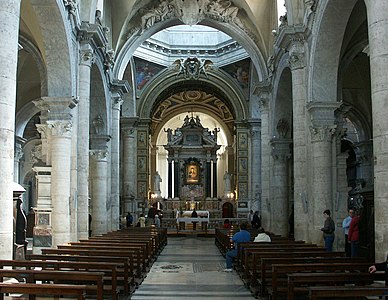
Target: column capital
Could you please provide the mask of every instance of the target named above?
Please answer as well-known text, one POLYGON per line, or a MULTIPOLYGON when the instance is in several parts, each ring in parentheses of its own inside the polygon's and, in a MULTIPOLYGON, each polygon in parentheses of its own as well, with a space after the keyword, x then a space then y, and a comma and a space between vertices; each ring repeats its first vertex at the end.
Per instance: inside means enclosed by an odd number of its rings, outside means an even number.
POLYGON ((82 65, 91 68, 91 67, 95 61, 95 58, 94 51, 91 46, 90 44, 82 44, 80 50, 79 49, 80 57, 80 65, 82 65))
POLYGON ((335 123, 335 110, 339 108, 341 106, 341 102, 311 102, 309 103, 308 103, 306 108, 310 114, 312 125, 314 127, 319 127, 323 126, 330 127, 334 125, 335 123))
POLYGON ((108 149, 108 144, 111 139, 111 136, 107 135, 90 134, 90 148, 93 150, 104 150, 108 149))
POLYGON ((110 88, 112 100, 112 105, 113 109, 120 109, 123 102, 122 97, 123 99, 124 94, 131 92, 131 88, 128 81, 127 80, 123 80, 113 79, 111 83, 110 88))
POLYGON ((108 158, 108 157, 109 152, 106 150, 97 149, 99 150, 90 150, 89 152, 90 156, 96 160, 97 161, 103 162, 107 162, 108 158))
POLYGON ((298 39, 292 39, 291 41, 291 45, 289 51, 289 57, 288 62, 290 67, 292 71, 295 70, 303 68, 306 66, 305 55, 305 44, 304 39, 300 39, 296 38, 298 39))
POLYGON ((332 138, 336 131, 336 126, 334 125, 332 126, 310 126, 311 140, 312 143, 317 142, 331 142, 332 138))
POLYGON ((72 127, 72 123, 71 121, 61 120, 49 120, 51 121, 47 121, 48 130, 49 129, 52 136, 63 137, 71 137, 72 127))
POLYGON ((70 120, 72 116, 70 113, 72 108, 74 108, 78 103, 78 99, 74 97, 41 97, 40 99, 32 101, 37 108, 38 108, 47 115, 48 120, 70 120))
POLYGON ((271 153, 272 157, 276 160, 285 160, 290 158, 291 156, 291 152, 292 140, 290 139, 282 139, 274 138, 270 140, 270 144, 272 149, 271 153))

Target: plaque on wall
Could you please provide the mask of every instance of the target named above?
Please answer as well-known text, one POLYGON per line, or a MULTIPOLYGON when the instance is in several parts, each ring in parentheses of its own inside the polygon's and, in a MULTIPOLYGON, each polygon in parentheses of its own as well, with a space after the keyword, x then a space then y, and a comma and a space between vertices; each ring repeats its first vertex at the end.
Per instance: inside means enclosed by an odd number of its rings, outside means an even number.
POLYGON ((241 208, 248 208, 248 202, 240 202, 239 200, 238 205, 238 207, 241 208))

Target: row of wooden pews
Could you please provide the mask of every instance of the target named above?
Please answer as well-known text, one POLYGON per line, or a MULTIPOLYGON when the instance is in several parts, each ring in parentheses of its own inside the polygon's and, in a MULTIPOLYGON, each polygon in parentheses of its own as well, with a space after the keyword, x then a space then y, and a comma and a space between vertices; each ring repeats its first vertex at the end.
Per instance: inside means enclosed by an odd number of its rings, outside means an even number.
POLYGON ((42 249, 42 254, 34 254, 28 255, 27 260, 0 260, 0 275, 1 279, 0 290, 0 300, 3 299, 5 293, 16 293, 29 294, 31 299, 35 299, 35 295, 47 295, 73 297, 80 299, 118 299, 120 294, 129 297, 144 279, 158 255, 167 243, 167 230, 153 227, 144 228, 130 228, 105 234, 77 242, 70 242, 65 245, 59 245, 54 249, 42 249), (20 283, 4 283, 4 278, 16 278, 20 283))
MULTIPOLYGON (((289 300, 298 299, 336 299, 350 297, 383 296, 388 294, 387 281, 384 285, 376 286, 376 282, 385 280, 384 274, 368 274, 368 268, 373 263, 361 258, 346 258, 343 252, 326 252, 325 249, 316 245, 274 235, 267 232, 271 237, 271 243, 259 243, 249 242, 240 244, 234 266, 246 286, 255 297, 263 299, 285 299, 289 300)), ((216 244, 223 255, 231 247, 229 239, 238 229, 227 230, 219 229, 216 233, 216 244)), ((252 241, 255 236, 251 231, 252 241)))

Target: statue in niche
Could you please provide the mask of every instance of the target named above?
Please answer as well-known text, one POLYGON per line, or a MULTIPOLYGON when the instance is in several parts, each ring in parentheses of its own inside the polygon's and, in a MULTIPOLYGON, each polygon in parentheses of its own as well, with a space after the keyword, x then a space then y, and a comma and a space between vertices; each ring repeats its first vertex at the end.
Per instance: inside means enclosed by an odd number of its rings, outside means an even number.
POLYGON ((227 193, 231 191, 231 174, 229 174, 226 170, 225 173, 223 177, 224 181, 224 192, 227 193))
POLYGON ((154 191, 155 193, 159 192, 160 194, 160 184, 162 181, 162 179, 159 173, 158 172, 157 170, 154 176, 154 191))
POLYGON ((285 138, 289 130, 289 124, 287 120, 282 118, 278 122, 276 129, 278 133, 280 138, 285 138))
POLYGON ((105 125, 103 120, 101 116, 102 115, 98 115, 93 121, 93 123, 92 121, 95 131, 96 134, 101 134, 103 132, 104 128, 105 125))

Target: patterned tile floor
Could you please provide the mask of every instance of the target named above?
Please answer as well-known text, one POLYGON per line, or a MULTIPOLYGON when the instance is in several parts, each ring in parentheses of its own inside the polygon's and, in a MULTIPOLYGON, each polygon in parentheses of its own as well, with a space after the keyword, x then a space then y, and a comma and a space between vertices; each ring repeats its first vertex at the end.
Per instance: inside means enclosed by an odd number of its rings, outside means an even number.
POLYGON ((234 272, 228 273, 222 271, 225 267, 225 260, 220 253, 214 243, 214 238, 205 238, 192 236, 190 237, 169 237, 167 245, 157 259, 148 275, 140 286, 131 297, 132 300, 156 299, 160 300, 170 299, 175 300, 186 299, 190 300, 197 299, 255 299, 244 285, 238 275, 234 272))

